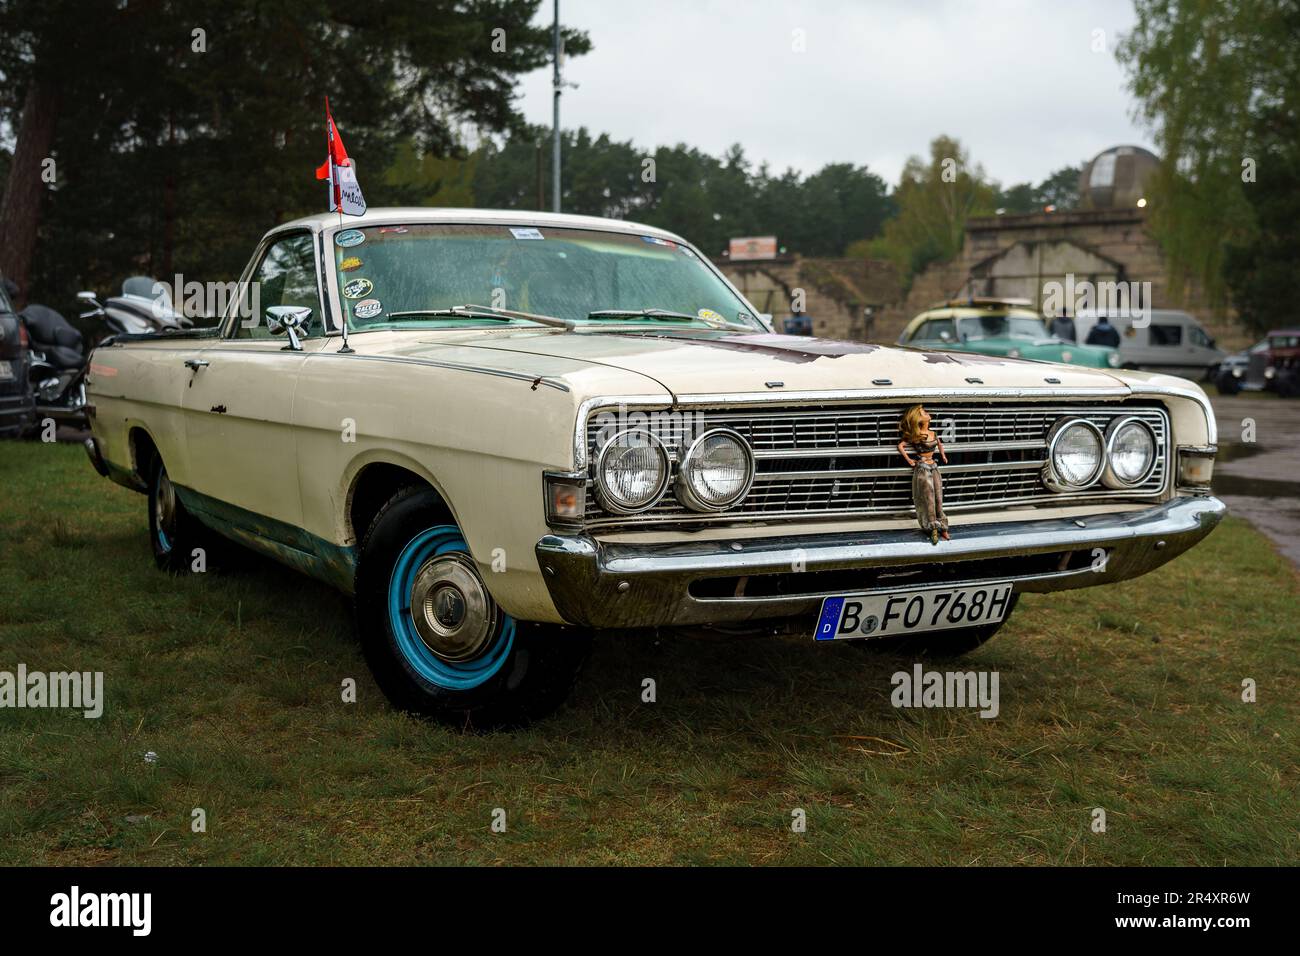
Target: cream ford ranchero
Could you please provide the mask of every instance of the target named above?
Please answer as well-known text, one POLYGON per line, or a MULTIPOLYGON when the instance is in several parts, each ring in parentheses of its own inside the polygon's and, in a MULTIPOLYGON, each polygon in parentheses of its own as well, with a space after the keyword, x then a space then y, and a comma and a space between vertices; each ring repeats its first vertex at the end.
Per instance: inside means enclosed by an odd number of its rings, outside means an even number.
POLYGON ((233 305, 219 331, 120 337, 93 352, 89 386, 94 413, 88 451, 98 471, 147 495, 153 551, 161 568, 184 573, 214 531, 353 594, 362 648, 380 686, 399 708, 482 726, 511 725, 553 710, 570 690, 594 629, 682 626, 793 632, 878 646, 960 654, 993 636, 1023 592, 1046 592, 1129 579, 1165 563, 1207 535, 1225 511, 1209 490, 1216 440, 1214 418, 1202 389, 1177 377, 774 335, 750 303, 688 242, 651 226, 575 216, 473 210, 386 209, 345 222, 327 214, 291 222, 266 234, 240 280, 251 315, 233 305), (937 465, 952 539, 933 542, 917 525, 911 469, 898 450, 901 413, 923 402, 947 460, 937 465))

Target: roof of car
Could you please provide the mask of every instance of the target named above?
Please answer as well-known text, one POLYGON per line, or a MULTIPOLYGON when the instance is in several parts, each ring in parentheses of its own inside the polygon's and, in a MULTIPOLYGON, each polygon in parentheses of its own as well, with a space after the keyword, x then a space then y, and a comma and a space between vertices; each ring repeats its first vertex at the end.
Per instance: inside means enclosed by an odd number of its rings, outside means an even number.
POLYGON ((937 304, 928 308, 914 317, 912 321, 929 317, 949 317, 958 318, 1005 315, 1015 317, 1025 317, 1041 320, 1042 316, 1030 306, 1011 304, 1005 302, 982 304, 977 299, 975 305, 971 305, 968 299, 937 304), (944 313, 944 315, 935 316, 935 313, 944 313))
POLYGON ((1279 335, 1300 335, 1300 327, 1289 327, 1291 328, 1286 328, 1270 330, 1267 334, 1268 336, 1279 335))
MULTIPOLYGON (((628 221, 589 216, 533 211, 429 207, 379 207, 370 209, 362 216, 342 216, 342 228, 354 228, 386 224, 441 223, 497 223, 522 226, 589 229, 653 236, 682 241, 677 235, 656 227, 628 221)), ((285 223, 275 230, 306 227, 316 230, 340 227, 340 215, 334 212, 314 214, 285 223)))

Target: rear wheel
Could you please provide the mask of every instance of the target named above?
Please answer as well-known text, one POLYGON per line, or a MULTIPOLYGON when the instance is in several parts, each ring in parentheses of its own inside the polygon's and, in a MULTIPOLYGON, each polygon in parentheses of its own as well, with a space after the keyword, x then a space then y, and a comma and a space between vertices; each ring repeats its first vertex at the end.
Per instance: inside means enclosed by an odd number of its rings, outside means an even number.
POLYGON ((861 650, 881 653, 935 657, 957 657, 973 651, 992 638, 1009 619, 1018 602, 1019 594, 1013 594, 1005 615, 1001 621, 976 627, 928 632, 915 635, 850 641, 853 646, 861 650))
POLYGON ((464 538, 434 491, 413 486, 398 492, 379 512, 362 542, 357 572, 356 605, 357 626, 364 655, 382 691, 399 709, 462 726, 490 729, 522 725, 555 711, 567 697, 591 647, 588 634, 517 621, 500 609, 482 581, 464 538))
POLYGON ((213 545, 213 537, 201 523, 185 509, 171 481, 161 457, 155 453, 148 468, 148 504, 150 537, 155 563, 160 569, 179 574, 190 573, 202 556, 202 567, 206 568, 213 545))

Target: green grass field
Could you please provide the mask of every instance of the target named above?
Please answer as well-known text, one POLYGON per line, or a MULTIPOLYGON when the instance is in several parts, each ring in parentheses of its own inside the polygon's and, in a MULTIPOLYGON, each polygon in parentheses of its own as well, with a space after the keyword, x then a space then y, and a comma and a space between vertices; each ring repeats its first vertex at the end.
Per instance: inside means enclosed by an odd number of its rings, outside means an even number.
POLYGON ((1000 672, 1001 714, 988 721, 972 710, 895 710, 889 676, 913 662, 795 639, 708 640, 604 634, 569 706, 554 718, 517 734, 465 735, 391 712, 371 681, 352 638, 347 601, 323 586, 251 556, 240 571, 173 579, 154 570, 149 553, 144 499, 95 476, 79 447, 4 443, 0 451, 0 670, 103 670, 107 703, 98 721, 72 711, 0 709, 0 864, 1293 864, 1300 858, 1297 723, 1300 713, 1296 575, 1253 528, 1231 518, 1197 549, 1147 577, 1108 588, 1026 597, 1003 633, 959 666, 1000 672), (359 702, 342 703, 341 681, 356 678, 359 702), (641 681, 656 680, 658 703, 641 703, 641 681), (1244 678, 1257 681, 1258 703, 1241 702, 1244 678), (192 809, 206 811, 207 832, 191 832, 192 809), (1090 829, 1097 806, 1107 811, 1105 834, 1090 829), (806 811, 807 832, 791 832, 794 809, 806 811), (491 829, 494 808, 506 810, 506 832, 491 829))

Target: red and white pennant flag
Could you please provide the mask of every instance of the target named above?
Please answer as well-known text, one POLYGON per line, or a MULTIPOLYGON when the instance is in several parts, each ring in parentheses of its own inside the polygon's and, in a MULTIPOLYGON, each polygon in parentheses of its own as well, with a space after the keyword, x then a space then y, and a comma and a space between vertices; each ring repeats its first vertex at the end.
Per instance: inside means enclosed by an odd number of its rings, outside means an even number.
POLYGON ((329 210, 359 216, 366 212, 367 206, 357 179, 355 165, 348 155, 337 129, 326 96, 327 136, 328 159, 316 170, 316 179, 329 181, 329 210))

